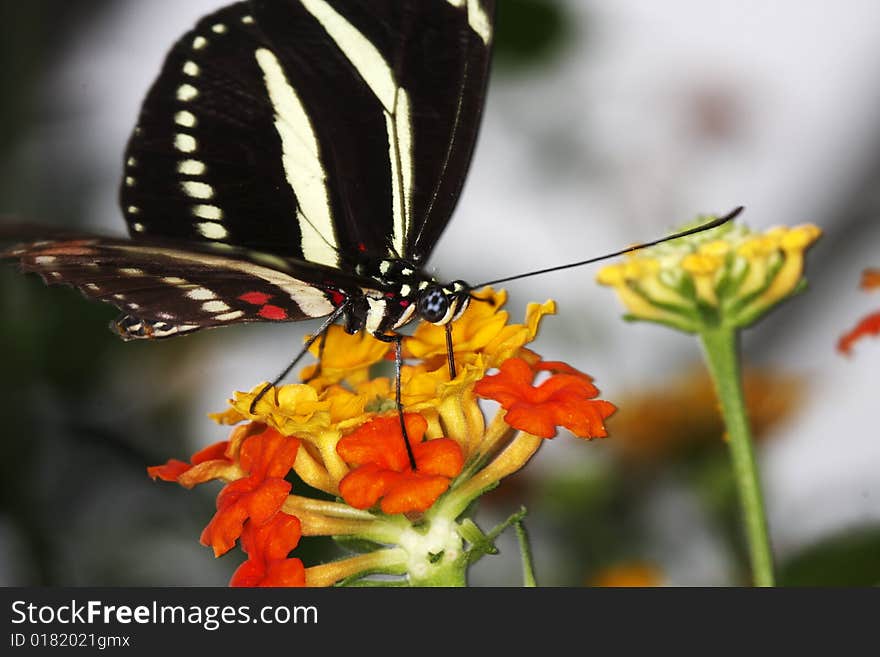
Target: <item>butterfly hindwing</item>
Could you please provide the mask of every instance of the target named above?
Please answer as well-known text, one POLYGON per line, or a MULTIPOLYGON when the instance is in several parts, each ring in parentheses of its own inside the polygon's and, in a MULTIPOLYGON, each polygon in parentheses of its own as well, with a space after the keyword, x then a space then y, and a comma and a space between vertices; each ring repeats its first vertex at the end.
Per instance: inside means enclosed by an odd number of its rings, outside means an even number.
MULTIPOLYGON (((164 337, 193 331, 198 329, 253 321, 294 321, 327 315, 335 309, 331 299, 340 295, 337 291, 314 280, 303 281, 289 264, 284 267, 289 271, 280 271, 281 261, 274 267, 259 263, 256 258, 233 257, 154 244, 138 244, 127 241, 102 238, 44 242, 15 248, 0 255, 19 259, 21 270, 40 274, 48 284, 69 284, 90 298, 111 303, 136 320, 164 325, 163 331, 147 331, 146 335, 127 334, 122 337, 164 337)), ((304 269, 303 273, 313 277, 314 271, 304 269)), ((274 255, 263 258, 270 262, 274 255)))
POLYGON ((121 204, 132 235, 223 242, 340 268, 348 266, 354 253, 425 260, 452 212, 468 168, 479 122, 488 71, 494 0, 344 0, 258 0, 233 4, 204 19, 174 46, 146 99, 127 152, 121 204))

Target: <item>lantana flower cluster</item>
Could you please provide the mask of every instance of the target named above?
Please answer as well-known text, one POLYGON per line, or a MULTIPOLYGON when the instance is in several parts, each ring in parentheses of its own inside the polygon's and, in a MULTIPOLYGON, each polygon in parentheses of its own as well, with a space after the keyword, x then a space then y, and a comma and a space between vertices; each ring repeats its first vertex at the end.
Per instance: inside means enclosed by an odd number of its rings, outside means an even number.
POLYGON ((627 319, 653 321, 693 334, 718 325, 734 329, 748 326, 785 299, 803 290, 806 284, 803 277, 805 252, 821 235, 820 228, 810 224, 794 227, 776 227, 761 233, 751 231, 746 225, 729 223, 717 228, 634 252, 623 262, 606 266, 599 271, 597 278, 600 284, 611 286, 628 310, 627 319))
POLYGON ((734 477, 743 515, 753 579, 757 586, 773 586, 775 582, 773 558, 742 382, 741 366, 740 333, 787 299, 806 288, 805 257, 808 249, 822 234, 816 225, 773 228, 764 232, 754 232, 744 225, 728 223, 632 252, 625 261, 604 267, 598 274, 598 282, 612 287, 627 310, 626 320, 658 323, 698 336, 724 420, 734 477))
POLYGON ((273 387, 250 409, 263 386, 235 394, 226 411, 213 416, 217 422, 234 427, 229 439, 200 451, 187 462, 174 460, 148 469, 150 475, 188 488, 217 479, 225 484, 217 498, 217 510, 200 537, 219 557, 239 545, 248 556, 231 577, 232 586, 324 586, 350 584, 464 585, 469 564, 494 551, 491 539, 498 531, 484 533, 469 516, 475 500, 528 463, 545 439, 553 438, 561 427, 584 440, 607 436, 604 422, 616 409, 610 402, 595 398, 600 394, 589 376, 562 362, 547 361, 525 346, 534 340, 544 317, 555 312, 555 303, 530 304, 523 324, 509 323, 505 293, 486 288, 452 327, 457 376, 450 380, 445 328, 423 323, 403 343, 405 362, 401 374, 401 399, 405 412, 403 419, 416 467, 410 462, 395 401, 395 379, 373 374, 390 356, 391 346, 366 335, 349 335, 340 327, 330 327, 319 363, 302 370, 301 383, 273 387), (333 536, 348 545, 368 546, 359 553, 334 561, 306 566, 294 553, 302 536, 333 536), (313 495, 291 494, 295 477, 317 492, 313 495), (497 402, 495 415, 488 418, 482 399, 497 402))

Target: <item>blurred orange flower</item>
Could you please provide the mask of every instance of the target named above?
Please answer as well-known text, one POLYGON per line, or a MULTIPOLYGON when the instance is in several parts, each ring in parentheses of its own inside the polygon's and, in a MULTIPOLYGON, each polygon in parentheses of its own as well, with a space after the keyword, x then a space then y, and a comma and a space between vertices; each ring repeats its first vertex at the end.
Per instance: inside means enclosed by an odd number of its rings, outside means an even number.
POLYGON ((640 562, 624 562, 607 567, 598 572, 590 581, 590 585, 596 587, 655 587, 662 586, 663 580, 661 570, 652 564, 640 562))
MULTIPOLYGON (((609 448, 628 460, 646 462, 672 457, 699 446, 721 444, 725 430, 711 380, 703 367, 696 367, 691 371, 666 381, 656 387, 638 390, 624 397, 620 404, 620 411, 608 422, 615 439, 608 443, 609 448)), ((743 388, 748 415, 754 437, 758 440, 766 438, 773 426, 794 414, 802 402, 805 385, 803 380, 795 375, 763 369, 746 369, 743 374, 743 388)))
MULTIPOLYGON (((851 355, 853 347, 855 343, 865 337, 880 335, 880 310, 863 318, 849 331, 840 338, 837 345, 837 350, 846 355, 851 355)), ((874 269, 868 269, 863 272, 860 286, 864 290, 868 290, 880 288, 880 270, 874 269)))

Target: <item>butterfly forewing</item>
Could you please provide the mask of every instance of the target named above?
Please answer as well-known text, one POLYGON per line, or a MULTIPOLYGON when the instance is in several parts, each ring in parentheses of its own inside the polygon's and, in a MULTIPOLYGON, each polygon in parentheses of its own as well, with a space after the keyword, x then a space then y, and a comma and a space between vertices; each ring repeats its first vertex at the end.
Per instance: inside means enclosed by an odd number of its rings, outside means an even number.
POLYGON ((466 175, 478 127, 488 71, 494 1, 261 0, 233 5, 205 18, 174 46, 146 99, 127 153, 121 203, 132 234, 224 242, 346 269, 357 253, 424 260, 450 217, 466 175))

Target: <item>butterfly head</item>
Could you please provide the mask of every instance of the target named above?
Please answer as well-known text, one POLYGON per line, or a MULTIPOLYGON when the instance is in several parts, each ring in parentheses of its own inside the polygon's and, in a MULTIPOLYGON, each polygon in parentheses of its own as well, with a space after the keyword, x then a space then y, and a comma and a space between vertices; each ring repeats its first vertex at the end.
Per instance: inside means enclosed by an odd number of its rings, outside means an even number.
POLYGON ((435 325, 442 326, 459 318, 466 309, 470 300, 469 292, 471 287, 462 281, 455 281, 447 285, 432 283, 419 290, 416 302, 417 313, 421 319, 435 325))

